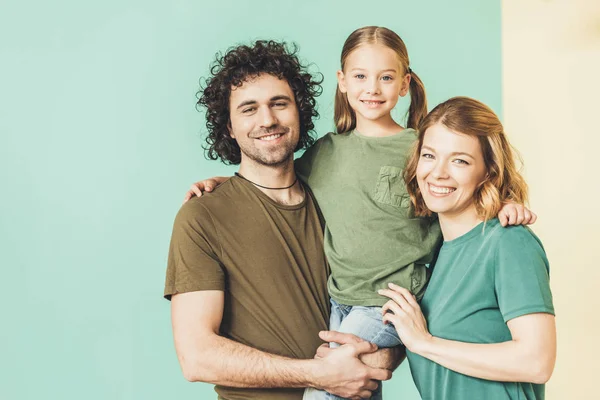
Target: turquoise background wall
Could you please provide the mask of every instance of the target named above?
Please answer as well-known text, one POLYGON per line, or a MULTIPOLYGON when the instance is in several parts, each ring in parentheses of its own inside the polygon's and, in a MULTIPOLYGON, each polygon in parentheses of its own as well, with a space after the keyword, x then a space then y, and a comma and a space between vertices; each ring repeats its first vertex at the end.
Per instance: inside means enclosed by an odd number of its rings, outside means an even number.
MULTIPOLYGON (((449 1, 303 1, 205 2, 186 0, 89 2, 58 0, 53 2, 2 0, 0 18, 0 256, 2 290, 0 342, 0 399, 215 399, 211 385, 187 383, 181 375, 172 344, 168 302, 161 298, 171 224, 187 186, 199 178, 233 172, 219 163, 206 161, 201 150, 204 119, 194 108, 199 78, 206 74, 214 53, 236 43, 258 38, 294 40, 300 46, 301 56, 325 75, 324 93, 319 102, 321 117, 316 126, 321 136, 332 127, 332 102, 341 46, 348 33, 363 25, 385 25, 405 38, 414 70, 425 80, 431 106, 453 95, 474 96, 501 112, 500 1, 461 0, 449 1)), ((386 387, 386 399, 418 399, 405 364, 386 387)), ((396 115, 403 116, 407 103, 400 104, 396 115)))

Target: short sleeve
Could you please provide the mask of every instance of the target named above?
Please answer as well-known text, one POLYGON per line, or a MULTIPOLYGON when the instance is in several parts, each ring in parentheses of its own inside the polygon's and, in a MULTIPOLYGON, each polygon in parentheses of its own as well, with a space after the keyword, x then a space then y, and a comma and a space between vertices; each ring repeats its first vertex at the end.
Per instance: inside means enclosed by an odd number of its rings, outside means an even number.
POLYGON ((324 139, 322 138, 315 142, 312 146, 305 151, 299 158, 295 159, 294 164, 295 170, 297 174, 304 182, 308 182, 316 159, 319 153, 319 150, 324 139))
POLYGON ((225 290, 225 276, 223 268, 217 255, 220 251, 214 224, 208 210, 200 203, 201 199, 192 199, 181 208, 175 219, 170 245, 164 293, 164 297, 169 300, 173 294, 205 290, 225 290))
POLYGON ((539 239, 526 227, 517 226, 504 228, 502 234, 499 238, 495 267, 495 288, 499 306, 505 322, 520 316, 533 313, 549 313, 554 315, 552 296, 549 284, 549 269, 547 257, 539 239))

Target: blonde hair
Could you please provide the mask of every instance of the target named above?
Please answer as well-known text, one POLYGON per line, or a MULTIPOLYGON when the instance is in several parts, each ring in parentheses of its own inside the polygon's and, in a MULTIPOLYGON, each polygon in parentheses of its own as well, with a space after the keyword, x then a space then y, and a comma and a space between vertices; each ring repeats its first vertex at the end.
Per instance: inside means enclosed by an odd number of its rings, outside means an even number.
POLYGON ((502 207, 503 203, 509 200, 521 204, 526 204, 528 196, 528 188, 526 183, 515 164, 515 158, 520 159, 518 154, 509 143, 500 120, 492 110, 484 104, 476 100, 466 97, 454 97, 436 106, 425 118, 419 126, 418 140, 408 161, 404 173, 404 177, 407 189, 414 207, 416 216, 429 216, 433 213, 427 208, 417 183, 416 173, 425 134, 428 128, 438 123, 455 132, 478 138, 482 151, 487 174, 485 180, 480 183, 473 196, 478 216, 484 220, 488 220, 495 217, 502 207))
MULTIPOLYGON (((368 26, 356 30, 352 32, 345 42, 342 50, 341 59, 341 69, 344 70, 346 61, 351 52, 357 49, 360 45, 367 44, 380 44, 389 48, 396 52, 401 64, 403 71, 411 75, 410 88, 411 101, 408 113, 407 127, 412 128, 416 128, 427 113, 427 103, 425 89, 423 83, 417 75, 411 69, 408 55, 406 47, 402 39, 394 32, 384 27, 372 26, 368 26)), ((338 85, 335 96, 334 117, 337 133, 346 133, 356 128, 356 116, 348 101, 346 94, 341 92, 338 85)))

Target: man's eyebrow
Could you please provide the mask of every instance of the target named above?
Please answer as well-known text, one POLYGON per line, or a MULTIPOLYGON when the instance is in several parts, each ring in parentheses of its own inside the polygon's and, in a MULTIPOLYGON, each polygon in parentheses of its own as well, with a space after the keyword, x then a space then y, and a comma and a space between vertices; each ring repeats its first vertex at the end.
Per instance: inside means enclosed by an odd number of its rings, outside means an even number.
POLYGON ((237 106, 236 109, 239 109, 245 106, 257 104, 257 101, 255 100, 247 100, 245 101, 244 101, 237 106))
POLYGON ((273 102, 281 100, 285 100, 291 102, 292 102, 292 100, 289 96, 285 95, 278 95, 271 98, 270 101, 273 102))

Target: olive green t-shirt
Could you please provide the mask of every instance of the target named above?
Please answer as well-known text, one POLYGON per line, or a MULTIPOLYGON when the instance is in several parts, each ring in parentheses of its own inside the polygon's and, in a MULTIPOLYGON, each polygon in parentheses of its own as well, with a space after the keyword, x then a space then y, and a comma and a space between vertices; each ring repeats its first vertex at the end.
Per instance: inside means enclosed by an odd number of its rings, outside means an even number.
POLYGON ((325 237, 325 251, 331 270, 328 286, 330 296, 339 303, 347 305, 382 306, 387 299, 377 294, 377 290, 386 287, 388 282, 393 282, 408 289, 420 298, 428 278, 425 264, 429 263, 441 240, 439 225, 436 218, 419 218, 414 216, 402 174, 408 157, 417 137, 414 129, 406 129, 399 133, 386 137, 365 137, 356 132, 344 134, 329 134, 321 138, 296 161, 296 171, 311 187, 326 220, 325 237))
MULTIPOLYGON (((496 218, 479 225, 459 238, 443 243, 426 292, 421 304, 431 334, 445 339, 473 343, 497 343, 509 341, 513 338, 506 323, 511 319, 531 313, 554 313, 551 291, 549 287, 548 261, 541 243, 531 230, 523 226, 502 227, 496 218)), ((413 378, 423 399, 448 400, 479 399, 493 400, 520 399, 539 400, 544 398, 544 385, 518 382, 499 382, 480 379, 457 373, 418 355, 407 351, 413 378)))
MULTIPOLYGON (((329 305, 326 283, 329 271, 323 252, 323 230, 319 212, 308 188, 303 203, 291 206, 278 204, 251 184, 237 177, 233 177, 212 192, 190 200, 180 210, 175 220, 170 248, 164 295, 169 300, 172 294, 204 290, 221 290, 225 292, 225 305, 220 332, 223 336, 265 352, 298 359, 311 359, 320 343, 318 332, 327 328, 329 305)), ((302 399, 303 389, 246 389, 215 386, 221 399, 302 399)))

